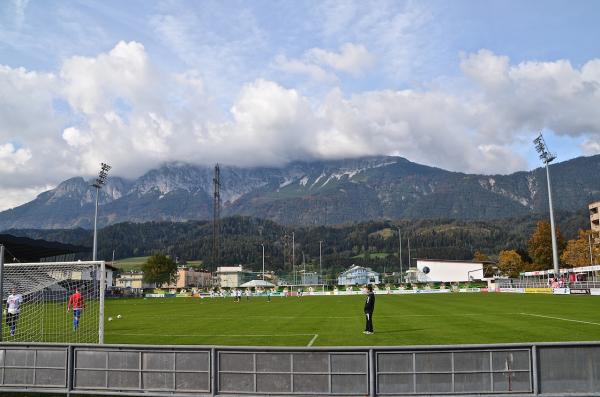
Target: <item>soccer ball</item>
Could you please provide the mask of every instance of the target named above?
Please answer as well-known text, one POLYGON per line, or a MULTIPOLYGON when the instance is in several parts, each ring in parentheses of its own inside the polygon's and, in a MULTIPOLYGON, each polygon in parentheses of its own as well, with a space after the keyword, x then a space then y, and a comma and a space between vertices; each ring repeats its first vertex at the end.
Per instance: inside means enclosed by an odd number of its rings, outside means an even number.
POLYGON ((109 322, 113 320, 113 318, 112 317, 108 317, 108 320, 109 322))
POLYGON ((120 319, 122 317, 119 313, 119 315, 117 315, 117 318, 120 319))

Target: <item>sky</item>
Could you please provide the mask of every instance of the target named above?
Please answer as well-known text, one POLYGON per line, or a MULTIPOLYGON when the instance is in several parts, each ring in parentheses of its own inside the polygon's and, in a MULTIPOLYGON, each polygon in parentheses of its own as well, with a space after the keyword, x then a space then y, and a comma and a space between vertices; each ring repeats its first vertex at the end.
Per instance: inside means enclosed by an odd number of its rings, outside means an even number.
POLYGON ((211 1, 100 1, 4 0, 0 8, 0 210, 18 206, 73 176, 93 177, 102 161, 112 165, 111 174, 132 179, 163 163, 176 161, 208 165, 218 163, 242 166, 279 166, 295 160, 336 159, 375 155, 397 155, 422 164, 468 173, 505 174, 540 166, 532 141, 542 130, 550 149, 562 161, 579 156, 600 154, 600 30, 598 1, 473 0, 433 1, 299 1, 295 0, 211 1))

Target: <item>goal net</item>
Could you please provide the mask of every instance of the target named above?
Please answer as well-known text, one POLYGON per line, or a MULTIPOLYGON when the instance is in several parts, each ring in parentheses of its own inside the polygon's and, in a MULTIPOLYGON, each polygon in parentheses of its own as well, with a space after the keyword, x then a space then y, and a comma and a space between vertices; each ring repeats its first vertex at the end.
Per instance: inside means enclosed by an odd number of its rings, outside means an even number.
POLYGON ((104 289, 100 286, 105 284, 104 262, 42 262, 34 263, 5 264, 2 273, 3 295, 2 340, 6 342, 44 342, 67 343, 103 343, 103 331, 104 289), (15 317, 14 303, 12 310, 7 299, 20 303, 15 317))

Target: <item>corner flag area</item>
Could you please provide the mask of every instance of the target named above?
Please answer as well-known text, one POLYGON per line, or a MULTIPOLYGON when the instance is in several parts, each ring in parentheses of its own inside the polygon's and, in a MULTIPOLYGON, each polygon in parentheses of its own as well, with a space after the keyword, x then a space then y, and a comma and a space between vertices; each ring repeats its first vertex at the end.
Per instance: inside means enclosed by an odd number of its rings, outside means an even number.
POLYGON ((329 296, 273 297, 269 303, 266 297, 256 297, 236 303, 232 298, 177 298, 107 299, 105 319, 105 342, 117 344, 205 345, 306 346, 381 346, 508 343, 518 342, 589 341, 600 340, 600 296, 588 296, 493 293, 456 293, 439 295, 378 295, 373 318, 375 332, 371 335, 363 334, 365 323, 363 312, 364 296, 329 296))

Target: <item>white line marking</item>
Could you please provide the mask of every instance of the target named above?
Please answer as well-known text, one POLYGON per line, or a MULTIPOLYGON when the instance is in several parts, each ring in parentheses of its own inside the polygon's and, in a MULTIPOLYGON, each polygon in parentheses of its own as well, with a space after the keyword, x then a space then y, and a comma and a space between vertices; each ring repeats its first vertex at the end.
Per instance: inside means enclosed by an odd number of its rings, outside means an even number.
MULTIPOLYGON (((316 334, 274 334, 162 334, 162 333, 158 336, 175 337, 284 337, 307 336, 312 336, 316 334)), ((130 333, 108 332, 112 335, 135 336, 157 336, 156 334, 142 333, 130 333)))
POLYGON ((308 344, 307 347, 311 347, 318 337, 319 336, 318 334, 314 334, 314 336, 308 344))
POLYGON ((568 319, 551 316, 527 313, 518 313, 522 315, 523 315, 539 317, 551 319, 566 321, 572 322, 581 323, 600 326, 600 323, 590 322, 578 320, 568 319))
MULTIPOLYGON (((363 318, 363 314, 359 314, 352 316, 320 316, 300 315, 294 316, 282 316, 274 315, 276 316, 264 315, 251 315, 242 317, 238 316, 210 316, 214 319, 233 319, 238 320, 241 318, 256 318, 279 319, 296 319, 300 317, 304 318, 323 319, 348 319, 363 318)), ((522 314, 520 313, 499 313, 496 312, 492 313, 458 313, 436 314, 408 314, 386 315, 378 315, 377 318, 393 318, 416 317, 446 317, 469 316, 488 316, 509 315, 522 314)), ((138 314, 142 317, 176 318, 183 317, 197 317, 197 315, 190 315, 184 314, 170 315, 168 314, 156 315, 138 314)), ((137 313, 132 313, 128 316, 135 316, 137 313)))

